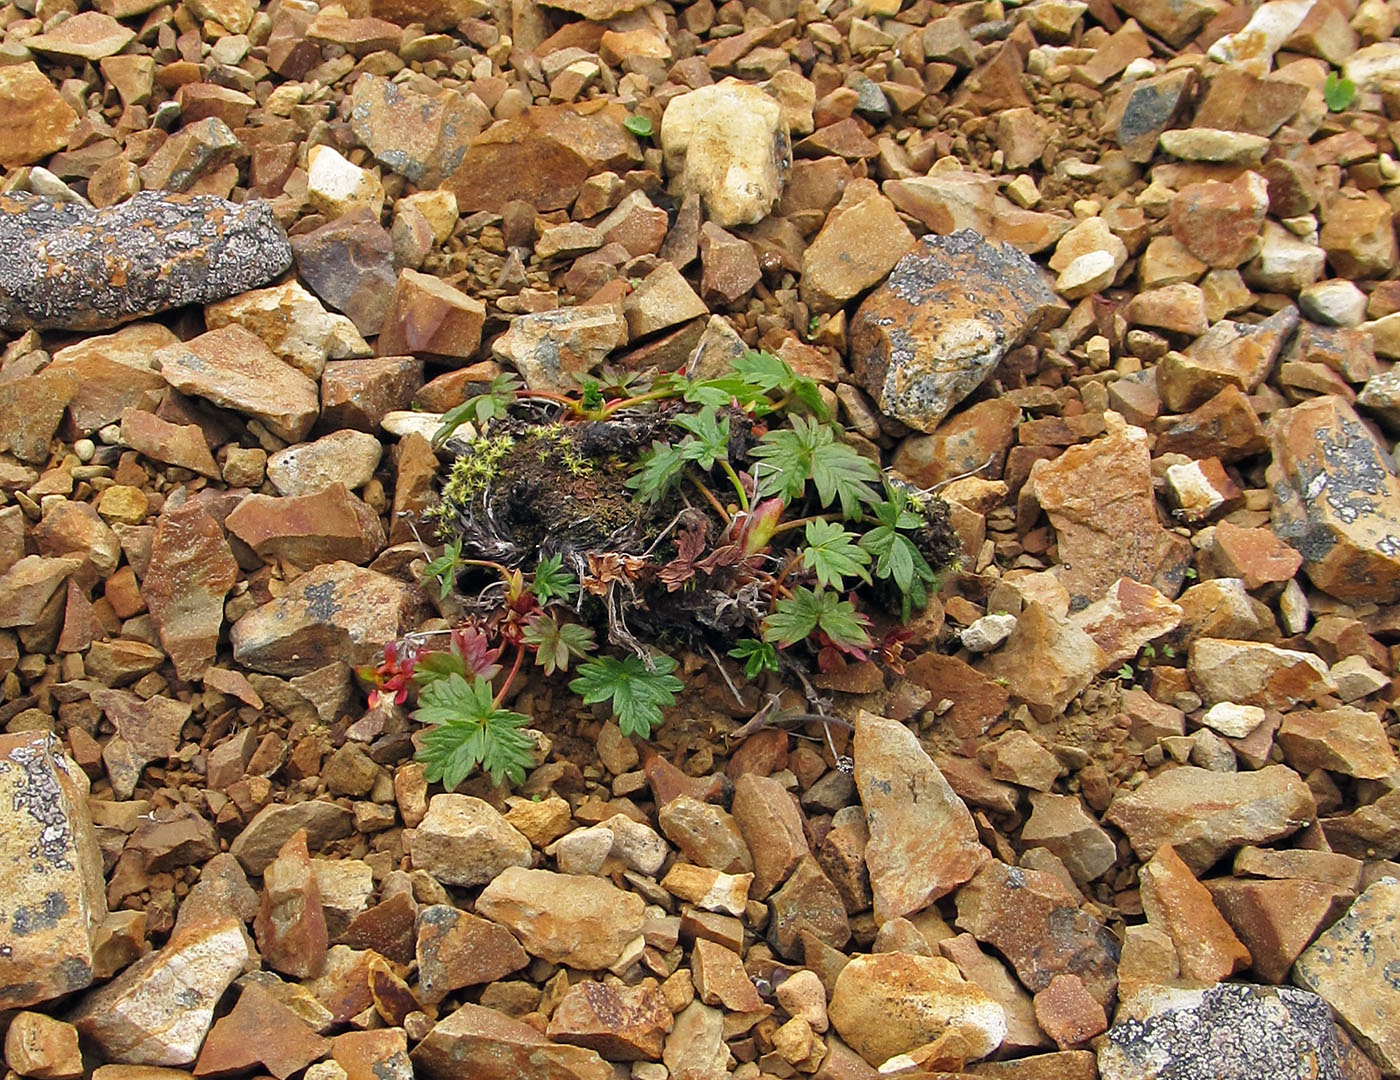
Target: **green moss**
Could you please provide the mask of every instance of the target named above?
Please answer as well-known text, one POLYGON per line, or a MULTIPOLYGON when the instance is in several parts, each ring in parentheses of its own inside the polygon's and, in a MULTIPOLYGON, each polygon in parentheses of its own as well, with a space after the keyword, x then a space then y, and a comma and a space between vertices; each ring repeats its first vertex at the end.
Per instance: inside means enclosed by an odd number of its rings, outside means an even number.
POLYGON ((471 444, 471 452, 460 457, 453 463, 443 490, 443 501, 448 504, 465 505, 487 490, 496 476, 501 462, 514 446, 514 441, 508 434, 475 439, 471 444))

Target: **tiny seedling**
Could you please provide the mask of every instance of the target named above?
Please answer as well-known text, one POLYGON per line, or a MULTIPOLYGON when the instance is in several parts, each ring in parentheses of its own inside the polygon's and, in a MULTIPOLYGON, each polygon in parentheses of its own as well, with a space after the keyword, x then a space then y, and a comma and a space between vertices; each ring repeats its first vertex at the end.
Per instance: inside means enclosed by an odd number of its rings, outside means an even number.
POLYGON ((1349 108, 1355 100, 1357 89, 1353 81, 1341 76, 1334 71, 1328 74, 1324 83, 1323 94, 1326 105, 1331 112, 1342 112, 1349 108))

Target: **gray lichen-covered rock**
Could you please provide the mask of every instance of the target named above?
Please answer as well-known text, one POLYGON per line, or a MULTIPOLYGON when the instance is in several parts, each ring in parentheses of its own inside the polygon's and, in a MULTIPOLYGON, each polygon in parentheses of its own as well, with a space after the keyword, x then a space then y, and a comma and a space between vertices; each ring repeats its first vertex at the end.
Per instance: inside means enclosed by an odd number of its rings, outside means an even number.
POLYGON ((964 229, 945 236, 927 235, 896 264, 888 279, 863 302, 853 321, 850 335, 852 364, 857 378, 884 412, 923 432, 932 432, 953 407, 981 384, 1008 352, 1064 310, 1044 272, 1019 250, 964 229))
POLYGON ((1227 1077, 1231 1080, 1342 1080, 1333 1023, 1327 1003, 1313 994, 1291 988, 1224 983, 1200 991, 1158 987, 1140 992, 1124 1011, 1131 1013, 1108 1031, 1098 1045, 1098 1069, 1103 1080, 1192 1080, 1202 1077, 1227 1077))
POLYGON ((27 192, 0 194, 0 326, 7 330, 43 329, 98 330, 185 305, 210 303, 265 284, 284 272, 292 262, 291 245, 268 204, 257 201, 239 204, 211 196, 143 192, 116 206, 95 210, 74 202, 59 202, 27 192))

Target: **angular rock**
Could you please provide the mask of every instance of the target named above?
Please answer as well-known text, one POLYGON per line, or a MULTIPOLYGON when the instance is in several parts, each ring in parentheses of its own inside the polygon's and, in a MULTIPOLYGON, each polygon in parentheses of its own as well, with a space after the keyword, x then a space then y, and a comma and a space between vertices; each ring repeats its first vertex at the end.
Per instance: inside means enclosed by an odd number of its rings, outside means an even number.
POLYGON ((377 344, 379 352, 386 355, 402 355, 426 353, 456 358, 468 358, 475 354, 480 344, 486 308, 483 303, 435 277, 406 268, 401 270, 377 344))
POLYGON ((316 384, 272 353, 261 339, 238 324, 206 333, 181 344, 156 350, 151 360, 169 384, 183 393, 195 395, 260 420, 277 436, 291 442, 300 441, 318 417, 320 405, 316 384))
POLYGON ((150 412, 128 407, 121 414, 121 442, 150 460, 188 469, 211 479, 219 479, 221 475, 202 430, 197 424, 180 425, 172 424, 150 412))
POLYGON ((163 648, 172 660, 181 679, 199 679, 215 660, 224 614, 224 599, 238 579, 238 567, 222 528, 205 507, 188 499, 184 504, 162 513, 156 524, 148 567, 142 583, 142 596, 155 621, 163 648))
MULTIPOLYGON (((384 167, 393 170, 422 190, 434 189, 460 165, 472 140, 491 122, 490 113, 476 96, 448 90, 431 96, 369 72, 356 80, 351 98, 350 122, 356 136, 384 167)), ((444 12, 434 11, 429 18, 435 23, 443 21, 444 12)), ((425 11, 434 6, 423 4, 425 11)))
POLYGON ((924 432, 933 432, 953 407, 981 384, 1005 355, 1050 319, 1058 301, 1043 274, 1025 255, 1005 245, 992 243, 965 229, 948 236, 925 236, 895 266, 887 281, 862 303, 852 323, 850 333, 852 367, 857 379, 884 412, 924 432))
POLYGON ((135 32, 103 13, 88 11, 64 20, 50 31, 34 35, 26 39, 26 47, 42 53, 69 60, 86 60, 93 63, 119 52, 135 37, 135 32))
POLYGON ((644 901, 636 893, 624 892, 601 878, 584 878, 511 866, 501 872, 477 898, 476 909, 480 914, 510 928, 531 955, 582 970, 605 968, 615 963, 627 946, 642 933, 644 901))
POLYGON ((278 357, 310 379, 319 380, 327 360, 369 356, 373 352, 348 317, 328 312, 317 298, 294 280, 281 285, 251 291, 208 305, 205 310, 205 324, 210 331, 236 323, 256 334, 278 357))
POLYGON ((0 197, 0 325, 10 330, 35 329, 99 330, 187 304, 207 304, 267 283, 291 266, 291 249, 268 204, 255 200, 240 205, 206 195, 180 195, 151 191, 138 194, 116 206, 95 211, 73 201, 58 203, 41 196, 14 191, 0 197))
POLYGON ((1120 790, 1105 815, 1105 820, 1123 830, 1140 857, 1149 858, 1164 844, 1170 844, 1193 873, 1201 874, 1230 849, 1248 844, 1266 843, 1292 834, 1315 819, 1317 811, 1311 791, 1290 768, 1272 764, 1254 772, 1220 773, 1189 766, 1168 769, 1133 790, 1120 790))
POLYGON ((1266 474, 1273 499, 1271 514, 1275 533, 1304 556, 1304 571, 1315 586, 1343 600, 1389 603, 1400 597, 1400 485, 1382 447, 1360 421, 1353 409, 1337 397, 1323 396, 1275 414, 1271 421, 1272 462, 1266 474))
POLYGON ((386 315, 397 278, 392 241, 389 232, 379 224, 378 216, 368 209, 361 208, 349 212, 309 232, 296 236, 291 244, 300 277, 324 303, 349 317, 360 334, 374 335, 379 333, 386 315))
POLYGON ((4 1042, 4 1055, 7 1065, 19 1075, 39 1080, 76 1080, 83 1075, 83 1064, 76 1030, 69 1024, 32 1011, 15 1014, 9 1025, 4 1042))
POLYGON ((259 951, 269 967, 296 978, 314 978, 324 971, 328 935, 319 886, 307 848, 307 837, 304 829, 298 829, 282 846, 276 859, 263 870, 264 883, 259 909, 253 927, 259 951))
POLYGON ((640 282, 623 300, 623 309, 629 337, 635 340, 690 320, 706 316, 708 308, 673 264, 664 261, 640 282))
POLYGON ((1012 697, 1029 705, 1036 714, 1048 718, 1062 711, 1106 665, 1105 654, 1088 634, 1074 623, 1037 602, 1030 602, 1022 612, 1005 644, 979 661, 979 670, 990 679, 1001 680, 1012 697))
POLYGON ((510 328, 492 343, 492 353, 514 365, 528 388, 561 393, 573 392, 579 385, 576 378, 593 372, 613 350, 625 344, 628 337, 627 324, 621 312, 611 305, 566 308, 524 315, 512 320, 510 328))
POLYGON ((183 727, 192 714, 191 704, 168 697, 157 696, 146 699, 128 691, 104 688, 93 688, 89 693, 92 703, 103 711, 117 733, 103 748, 102 759, 115 794, 120 798, 130 798, 146 764, 171 758, 177 752, 183 727))
POLYGON ((1153 857, 1140 871, 1140 888, 1144 912, 1150 924, 1166 932, 1175 943, 1181 977, 1196 984, 1213 984, 1251 965, 1251 955, 1213 904, 1210 892, 1199 882, 1169 844, 1159 848, 1153 857))
POLYGON ((1078 976, 1095 999, 1103 1005, 1111 1002, 1116 987, 1119 946, 1111 934, 1097 919, 1079 907, 1079 899, 1052 874, 991 861, 957 894, 957 926, 998 951, 1011 963, 1023 985, 1035 994, 1047 988, 1055 975, 1067 972, 1078 976))
POLYGON ((791 146, 779 103, 757 87, 730 78, 716 84, 674 96, 667 104, 659 134, 667 174, 673 178, 675 195, 698 195, 706 218, 723 229, 756 224, 765 218, 781 194, 785 175, 791 161, 791 146))
POLYGON ((1295 710, 1286 714, 1276 736, 1287 763, 1304 776, 1319 768, 1360 779, 1381 779, 1392 774, 1400 765, 1386 735, 1385 727, 1375 713, 1352 707, 1321 710, 1295 710))
MULTIPOLYGON (((387 356, 364 359, 328 362, 321 381, 322 423, 327 426, 351 428, 368 432, 377 432, 391 412, 407 409, 423 382, 423 360, 408 356, 387 356)), ((437 421, 429 425, 429 432, 436 430, 437 421)))
POLYGON ((50 154, 65 148, 71 131, 78 121, 78 116, 46 75, 32 61, 6 66, 0 73, 0 114, 5 117, 3 137, 0 141, 0 166, 10 168, 39 162, 50 154))
POLYGON ((1179 626, 1183 615, 1182 609, 1151 586, 1143 585, 1129 578, 1121 578, 1111 586, 1104 597, 1075 614, 1072 621, 1087 633, 1104 653, 1104 669, 1116 668, 1122 663, 1132 660, 1144 646, 1168 634, 1179 626))
POLYGON ((305 830, 308 850, 320 851, 333 841, 349 834, 352 828, 351 812, 331 802, 319 799, 293 804, 272 804, 260 810, 230 845, 229 852, 248 873, 260 876, 291 837, 299 830, 305 830))
POLYGON ((613 1068, 590 1049, 553 1043, 534 1028, 495 1010, 466 1003, 435 1025, 410 1055, 415 1070, 434 1080, 451 1080, 467 1072, 481 1080, 613 1080, 613 1068))
POLYGON ((1221 268, 1237 267, 1252 258, 1259 251, 1260 233, 1269 204, 1267 183, 1258 173, 1247 171, 1228 184, 1212 180, 1183 186, 1172 203, 1170 218, 1174 236, 1194 255, 1210 266, 1221 268))
POLYGON ((284 594, 240 618, 229 631, 236 661, 255 670, 285 676, 304 675, 338 659, 355 666, 380 658, 385 643, 398 639, 411 616, 412 591, 400 581, 344 561, 320 566, 297 578, 284 594))
POLYGON ((893 203, 875 190, 873 183, 867 181, 851 183, 836 207, 829 213, 822 228, 803 254, 801 296, 811 309, 818 312, 832 312, 885 279, 915 243, 913 235, 899 217, 893 203))
POLYGON ((162 949, 137 961, 104 987, 85 996, 70 1019, 82 1035, 97 1047, 107 1060, 132 1065, 174 1067, 194 1063, 212 1022, 215 1009, 224 992, 251 960, 241 921, 225 916, 198 922, 177 932, 162 949))
POLYGON ((352 430, 343 430, 331 433, 313 442, 296 445, 270 455, 266 463, 266 477, 281 495, 291 497, 312 495, 339 483, 351 491, 361 488, 372 479, 383 455, 383 446, 373 434, 352 430))
POLYGON ((312 495, 277 497, 255 494, 245 497, 227 517, 225 523, 228 530, 266 560, 283 562, 305 568, 339 560, 363 564, 369 562, 385 545, 385 535, 378 514, 340 484, 333 484, 312 495))
POLYGON ((1150 455, 1146 433, 1109 412, 1107 435, 1093 442, 1069 448, 1055 460, 1035 462, 1025 488, 1042 505, 1056 531, 1061 563, 1061 581, 1071 593, 1071 611, 1079 610, 1095 600, 1120 576, 1151 585, 1169 598, 1179 591, 1189 560, 1189 543, 1164 529, 1158 521, 1150 471, 1150 455))
POLYGON ((1109 834, 1085 810, 1078 796, 1065 796, 1042 792, 1032 792, 1029 797, 1033 812, 1021 831, 1021 842, 1029 847, 1036 846, 1045 848, 1061 860, 1077 882, 1085 883, 1098 879, 1117 862, 1116 846, 1109 834))
POLYGON ((674 1022, 664 996, 658 989, 645 985, 629 987, 586 981, 572 987, 555 1009, 546 1033, 551 1040, 593 1050, 610 1061, 660 1060, 665 1035, 673 1029, 674 1022))
POLYGON ((1256 1080, 1341 1080, 1334 1023, 1322 999, 1294 988, 1224 983, 1204 989, 1173 989, 1157 987, 1135 999, 1130 1015, 1121 1015, 1097 1046, 1098 1071, 1102 1080, 1138 1080, 1150 1076, 1173 1080, 1204 1075, 1256 1080))
POLYGON ((684 857, 694 863, 726 873, 737 874, 754 871, 754 864, 739 825, 731 815, 721 807, 682 794, 661 803, 658 812, 658 821, 662 832, 681 852, 684 857))
POLYGON ((627 172, 641 159, 636 140, 621 126, 626 114, 617 107, 586 112, 567 105, 533 106, 520 115, 498 121, 473 138, 459 165, 440 185, 455 195, 463 214, 483 210, 498 212, 509 201, 524 200, 543 212, 570 206, 588 177, 604 171, 627 172))
POLYGON ((964 1062, 984 1057, 1000 1046, 1007 1032, 1004 1009, 974 983, 964 980, 952 962, 942 958, 885 953, 853 957, 837 978, 829 1009, 831 1023, 844 1040, 874 1067, 898 1055, 919 1051, 920 1060, 929 1068, 960 1068, 964 1062))
POLYGON ((0 951, 0 1007, 19 1010, 87 987, 92 981, 97 932, 107 913, 103 861, 88 809, 88 777, 62 752, 58 741, 45 731, 0 735, 0 869, 6 883, 0 908, 6 947, 0 951))
POLYGON ((1169 352, 1157 366, 1157 389, 1165 405, 1173 411, 1185 411, 1202 405, 1228 386, 1236 386, 1248 393, 1254 392, 1270 373, 1281 351, 1298 326, 1298 311, 1290 305, 1257 325, 1221 319, 1182 353, 1169 352))
POLYGON ((1400 965, 1400 881, 1385 876, 1367 888, 1350 907, 1344 917, 1323 932, 1300 957, 1292 970, 1295 983, 1321 996, 1385 1073, 1400 1070, 1400 1015, 1393 1009, 1393 973, 1400 965))
POLYGON ((1273 983, 1284 983, 1296 960, 1321 930, 1335 922, 1355 897, 1355 890, 1332 883, 1295 878, 1280 880, 1245 880, 1237 878, 1220 878, 1204 882, 1216 907, 1230 924, 1252 956, 1252 969, 1260 979, 1273 983))
POLYGON ((786 955, 791 955, 804 938, 811 937, 837 949, 844 947, 850 938, 851 932, 842 896, 815 858, 809 855, 801 860, 782 886, 769 896, 771 934, 776 947, 786 955))
POLYGON ((972 817, 913 734, 904 725, 862 710, 856 719, 854 748, 855 780, 870 832, 864 855, 869 870, 876 924, 918 912, 970 879, 990 856, 980 842, 972 817))
POLYGON ((328 1052, 332 1042, 314 1032, 292 1008, 278 1000, 268 989, 255 983, 244 986, 233 1010, 216 1022, 204 1043, 193 1071, 196 1077, 217 1076, 246 1071, 260 1064, 277 1080, 285 1080, 328 1052))
POLYGON ((1257 642, 1201 637, 1191 643, 1187 668, 1193 685, 1207 705, 1222 702, 1284 709, 1300 701, 1311 700, 1336 689, 1325 663, 1314 653, 1288 649, 1257 642))
POLYGON ((414 869, 425 870, 442 883, 465 887, 489 883, 508 867, 525 867, 531 864, 532 849, 528 839, 504 819, 493 807, 477 798, 449 793, 433 796, 427 814, 415 831, 409 848, 414 869))
POLYGON ((754 879, 752 885, 752 897, 762 900, 789 876, 803 858, 811 854, 804 832, 802 815, 796 803, 779 782, 770 777, 745 772, 736 780, 733 807, 734 818, 753 857, 754 879))
POLYGON ((416 954, 420 993, 426 1003, 435 1003, 456 989, 496 981, 527 965, 530 958, 506 927, 444 904, 421 907, 417 916, 416 954))

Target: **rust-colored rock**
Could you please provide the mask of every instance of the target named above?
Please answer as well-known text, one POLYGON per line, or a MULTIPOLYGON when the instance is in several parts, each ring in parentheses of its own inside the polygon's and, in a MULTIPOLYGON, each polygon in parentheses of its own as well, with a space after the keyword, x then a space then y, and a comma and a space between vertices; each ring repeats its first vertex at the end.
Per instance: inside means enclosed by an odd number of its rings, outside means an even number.
POLYGON ((238 567, 222 529, 204 506, 191 500, 164 512, 156 524, 149 563, 142 585, 142 596, 155 621, 163 646, 182 678, 193 680, 201 676, 215 660, 224 615, 223 600, 238 579, 238 567))
POLYGON ((259 950, 268 966, 297 978, 313 978, 323 973, 328 940, 320 890, 307 848, 306 830, 298 829, 282 846, 276 859, 263 870, 263 890, 254 929, 259 950))

